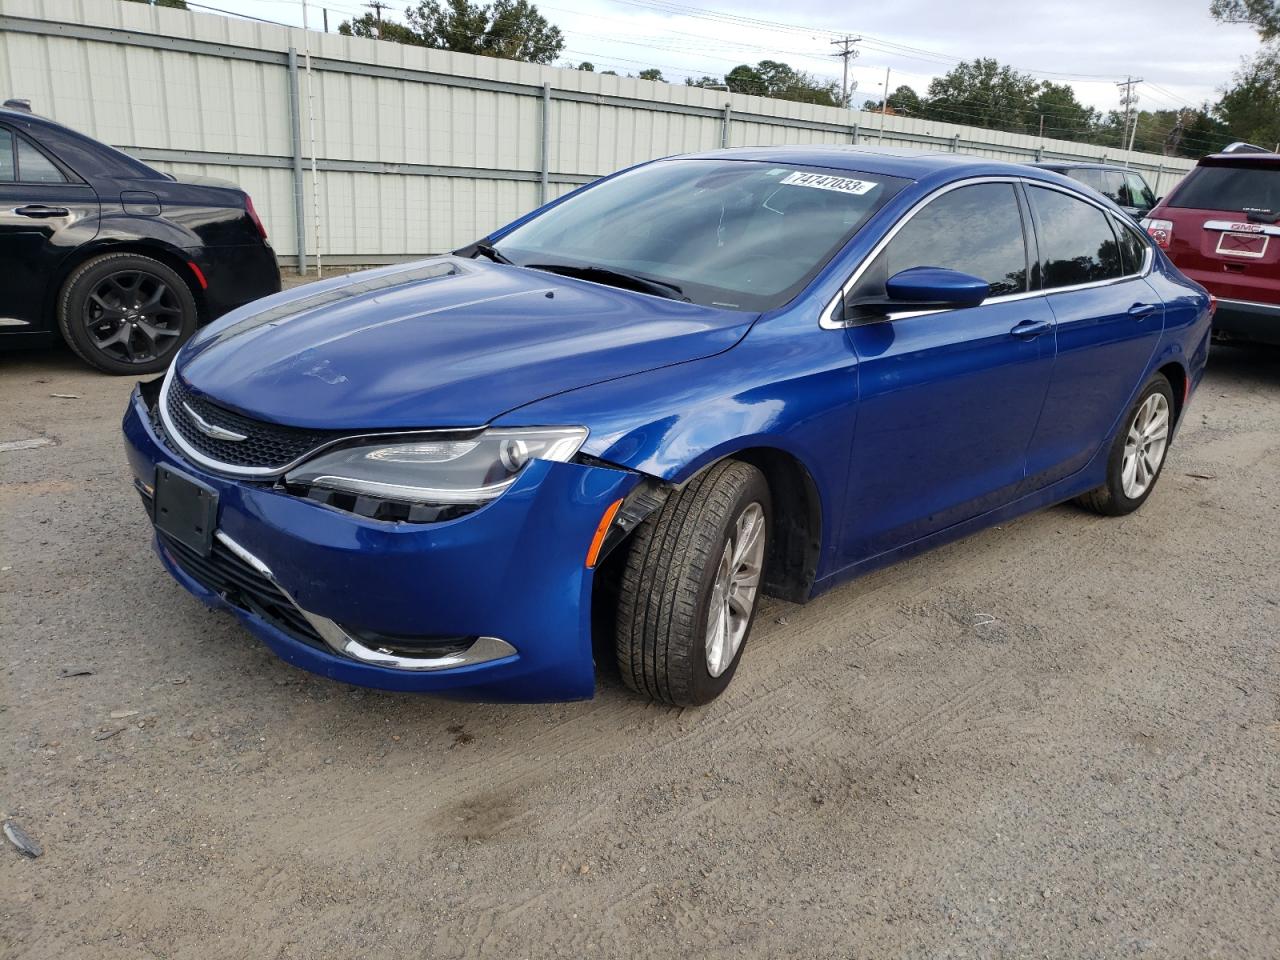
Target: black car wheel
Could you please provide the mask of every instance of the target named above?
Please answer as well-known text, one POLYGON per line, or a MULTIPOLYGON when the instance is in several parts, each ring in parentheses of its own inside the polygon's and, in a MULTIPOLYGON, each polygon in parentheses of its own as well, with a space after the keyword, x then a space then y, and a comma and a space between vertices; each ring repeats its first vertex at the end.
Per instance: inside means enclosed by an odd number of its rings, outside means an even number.
POLYGON ((141 374, 164 370, 180 346, 196 331, 198 310, 192 293, 183 278, 165 264, 143 255, 123 253, 94 257, 75 270, 64 284, 58 303, 58 319, 62 335, 77 355, 99 370, 115 374, 141 374))

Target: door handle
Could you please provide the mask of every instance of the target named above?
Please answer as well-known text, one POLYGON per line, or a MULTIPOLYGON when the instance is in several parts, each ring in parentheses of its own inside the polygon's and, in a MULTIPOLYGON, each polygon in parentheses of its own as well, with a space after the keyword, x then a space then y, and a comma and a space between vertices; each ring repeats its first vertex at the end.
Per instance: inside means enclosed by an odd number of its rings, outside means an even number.
POLYGON ((40 219, 47 218, 58 218, 70 216, 70 211, 64 207, 56 207, 39 204, 33 204, 14 209, 14 213, 21 216, 40 219))
POLYGON ((1128 314, 1136 319, 1141 320, 1154 314, 1158 309, 1156 305, 1152 304, 1136 303, 1128 310, 1128 314))
POLYGON ((1047 320, 1024 320, 1011 329, 1011 335, 1021 339, 1032 339, 1052 329, 1052 323, 1047 320))

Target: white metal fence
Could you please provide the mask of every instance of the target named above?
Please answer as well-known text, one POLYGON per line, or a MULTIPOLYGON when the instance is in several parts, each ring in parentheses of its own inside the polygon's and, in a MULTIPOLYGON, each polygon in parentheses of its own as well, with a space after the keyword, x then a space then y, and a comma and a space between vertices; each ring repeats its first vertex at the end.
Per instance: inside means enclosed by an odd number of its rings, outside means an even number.
POLYGON ((318 33, 114 0, 0 0, 0 95, 28 97, 37 111, 135 155, 167 173, 217 176, 236 181, 252 195, 283 261, 316 250, 309 167, 312 148, 302 51, 310 42, 318 174, 319 250, 330 263, 373 263, 453 249, 584 182, 631 164, 661 156, 728 146, 824 143, 881 143, 1015 160, 1082 159, 1126 162, 1143 173, 1159 195, 1194 165, 1191 161, 928 121, 836 109, 318 33))

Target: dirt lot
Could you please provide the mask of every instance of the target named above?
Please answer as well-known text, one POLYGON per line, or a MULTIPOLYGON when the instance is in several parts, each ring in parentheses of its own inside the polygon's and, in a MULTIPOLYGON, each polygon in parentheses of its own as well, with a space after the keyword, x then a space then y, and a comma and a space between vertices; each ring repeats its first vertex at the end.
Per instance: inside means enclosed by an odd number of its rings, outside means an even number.
POLYGON ((769 604, 729 693, 707 709, 677 711, 644 704, 606 676, 593 702, 556 706, 481 706, 363 691, 309 676, 279 662, 226 615, 209 612, 162 573, 123 462, 117 426, 131 383, 90 373, 64 352, 0 357, 0 441, 47 437, 53 444, 0 453, 0 806, 44 845, 44 856, 28 861, 0 839, 0 954, 7 958, 700 957, 1280 957, 1280 353, 1218 348, 1157 492, 1138 515, 1111 521, 1060 506, 867 578, 803 607, 769 604))

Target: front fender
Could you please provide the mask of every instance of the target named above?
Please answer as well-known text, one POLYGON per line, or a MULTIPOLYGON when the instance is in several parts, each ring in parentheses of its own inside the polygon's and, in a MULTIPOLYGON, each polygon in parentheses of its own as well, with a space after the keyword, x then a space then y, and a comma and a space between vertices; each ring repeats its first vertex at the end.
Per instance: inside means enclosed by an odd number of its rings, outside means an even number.
POLYGON ((772 322, 756 325, 742 342, 721 354, 572 390, 522 407, 496 420, 500 425, 583 424, 591 431, 582 453, 678 485, 711 463, 743 450, 767 448, 791 455, 811 476, 819 499, 824 546, 836 542, 848 473, 856 406, 857 367, 843 330, 821 330, 815 322, 801 326, 772 322))

